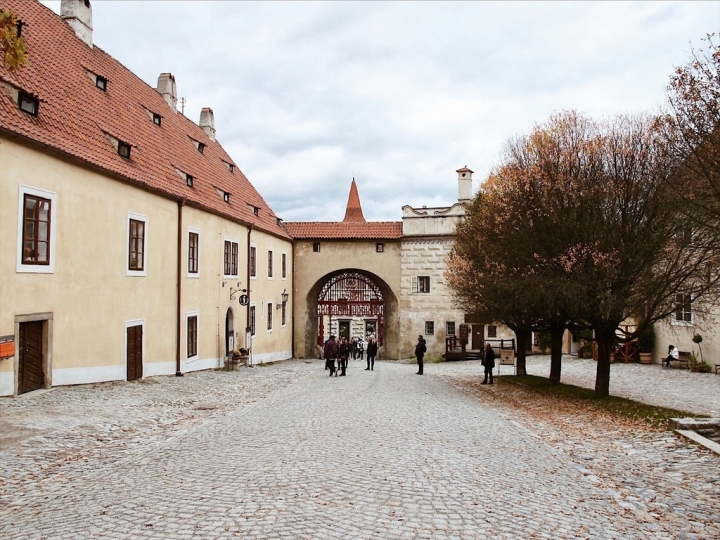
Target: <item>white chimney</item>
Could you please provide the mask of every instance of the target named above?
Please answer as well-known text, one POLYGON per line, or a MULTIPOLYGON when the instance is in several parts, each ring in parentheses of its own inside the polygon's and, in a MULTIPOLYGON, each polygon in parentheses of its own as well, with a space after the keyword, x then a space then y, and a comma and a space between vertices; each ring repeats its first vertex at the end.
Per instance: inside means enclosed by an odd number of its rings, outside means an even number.
POLYGON ((462 168, 457 170, 458 176, 458 202, 469 202, 472 198, 472 177, 473 171, 465 166, 462 168))
POLYGON ((175 79, 171 73, 163 73, 159 76, 156 90, 161 94, 171 109, 175 112, 177 111, 177 93, 175 79))
POLYGON ((199 125, 205 132, 210 139, 210 140, 215 141, 215 135, 214 114, 212 109, 206 107, 201 110, 199 125))
POLYGON ((92 10, 90 0, 61 0, 60 12, 61 16, 71 27, 79 38, 90 47, 93 48, 92 37, 92 10))

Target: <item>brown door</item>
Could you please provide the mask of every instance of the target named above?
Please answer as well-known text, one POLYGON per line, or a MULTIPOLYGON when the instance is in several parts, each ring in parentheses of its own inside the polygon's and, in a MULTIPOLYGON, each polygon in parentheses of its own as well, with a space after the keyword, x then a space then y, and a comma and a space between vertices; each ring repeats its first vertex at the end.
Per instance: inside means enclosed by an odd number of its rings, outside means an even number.
POLYGON ((482 349, 483 345, 484 337, 484 325, 478 324, 472 324, 472 342, 471 349, 476 350, 482 349))
POLYGON ((142 378, 143 370, 142 345, 143 335, 142 325, 127 327, 127 380, 130 381, 142 378))
POLYGON ((32 322, 20 323, 19 342, 19 369, 18 392, 20 394, 43 388, 44 380, 42 366, 42 343, 43 321, 34 321, 32 322))

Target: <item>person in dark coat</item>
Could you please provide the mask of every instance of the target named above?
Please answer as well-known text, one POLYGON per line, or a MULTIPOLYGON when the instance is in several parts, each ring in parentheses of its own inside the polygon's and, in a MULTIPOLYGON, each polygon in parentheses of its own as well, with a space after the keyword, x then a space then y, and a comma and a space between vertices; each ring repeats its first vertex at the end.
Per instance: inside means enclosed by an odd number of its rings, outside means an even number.
POLYGON ((335 365, 335 360, 338 356, 338 346, 334 335, 331 335, 329 339, 325 344, 323 353, 326 363, 326 369, 330 369, 330 375, 331 377, 335 374, 337 377, 335 365))
POLYGON ((377 352, 378 346, 374 338, 371 337, 368 343, 366 352, 367 354, 367 366, 366 370, 374 370, 374 363, 377 352))
POLYGON ((340 376, 346 376, 346 372, 348 361, 351 351, 351 347, 346 338, 342 338, 339 348, 339 368, 341 371, 340 376))
POLYGON ((415 348, 415 355, 417 360, 418 366, 418 372, 415 374, 423 375, 423 361, 424 355, 427 350, 425 339, 420 334, 418 337, 418 342, 415 348))
POLYGON ((495 355, 493 350, 490 344, 488 343, 485 348, 482 361, 482 365, 484 366, 484 381, 480 384, 493 384, 493 376, 492 371, 495 366, 495 355))

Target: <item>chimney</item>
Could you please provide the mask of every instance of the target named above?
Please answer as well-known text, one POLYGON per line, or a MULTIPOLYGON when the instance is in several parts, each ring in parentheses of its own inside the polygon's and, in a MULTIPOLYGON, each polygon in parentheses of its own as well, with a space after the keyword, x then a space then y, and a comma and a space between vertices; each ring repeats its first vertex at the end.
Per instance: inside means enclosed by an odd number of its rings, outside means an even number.
POLYGON ((177 93, 175 79, 171 73, 163 73, 159 76, 156 90, 160 93, 171 109, 175 112, 177 111, 177 93))
POLYGON ((199 125, 205 132, 211 141, 215 141, 215 135, 214 114, 212 109, 206 107, 201 110, 199 125))
POLYGON ((462 168, 457 170, 458 176, 458 202, 469 202, 472 198, 472 177, 473 171, 465 166, 462 168))
POLYGON ((92 10, 90 0, 61 0, 60 12, 63 19, 68 23, 78 37, 87 45, 91 48, 93 47, 92 38, 92 10))

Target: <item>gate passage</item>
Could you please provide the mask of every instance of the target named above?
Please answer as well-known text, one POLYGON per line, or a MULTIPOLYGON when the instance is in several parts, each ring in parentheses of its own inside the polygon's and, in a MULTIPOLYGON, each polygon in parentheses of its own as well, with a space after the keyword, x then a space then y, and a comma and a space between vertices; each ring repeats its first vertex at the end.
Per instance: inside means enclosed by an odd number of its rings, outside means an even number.
POLYGON ((377 345, 382 346, 384 341, 383 320, 383 313, 384 303, 381 291, 374 282, 364 275, 357 273, 343 273, 329 280, 320 291, 318 298, 318 345, 322 346, 324 342, 324 316, 357 317, 377 317, 377 345))

